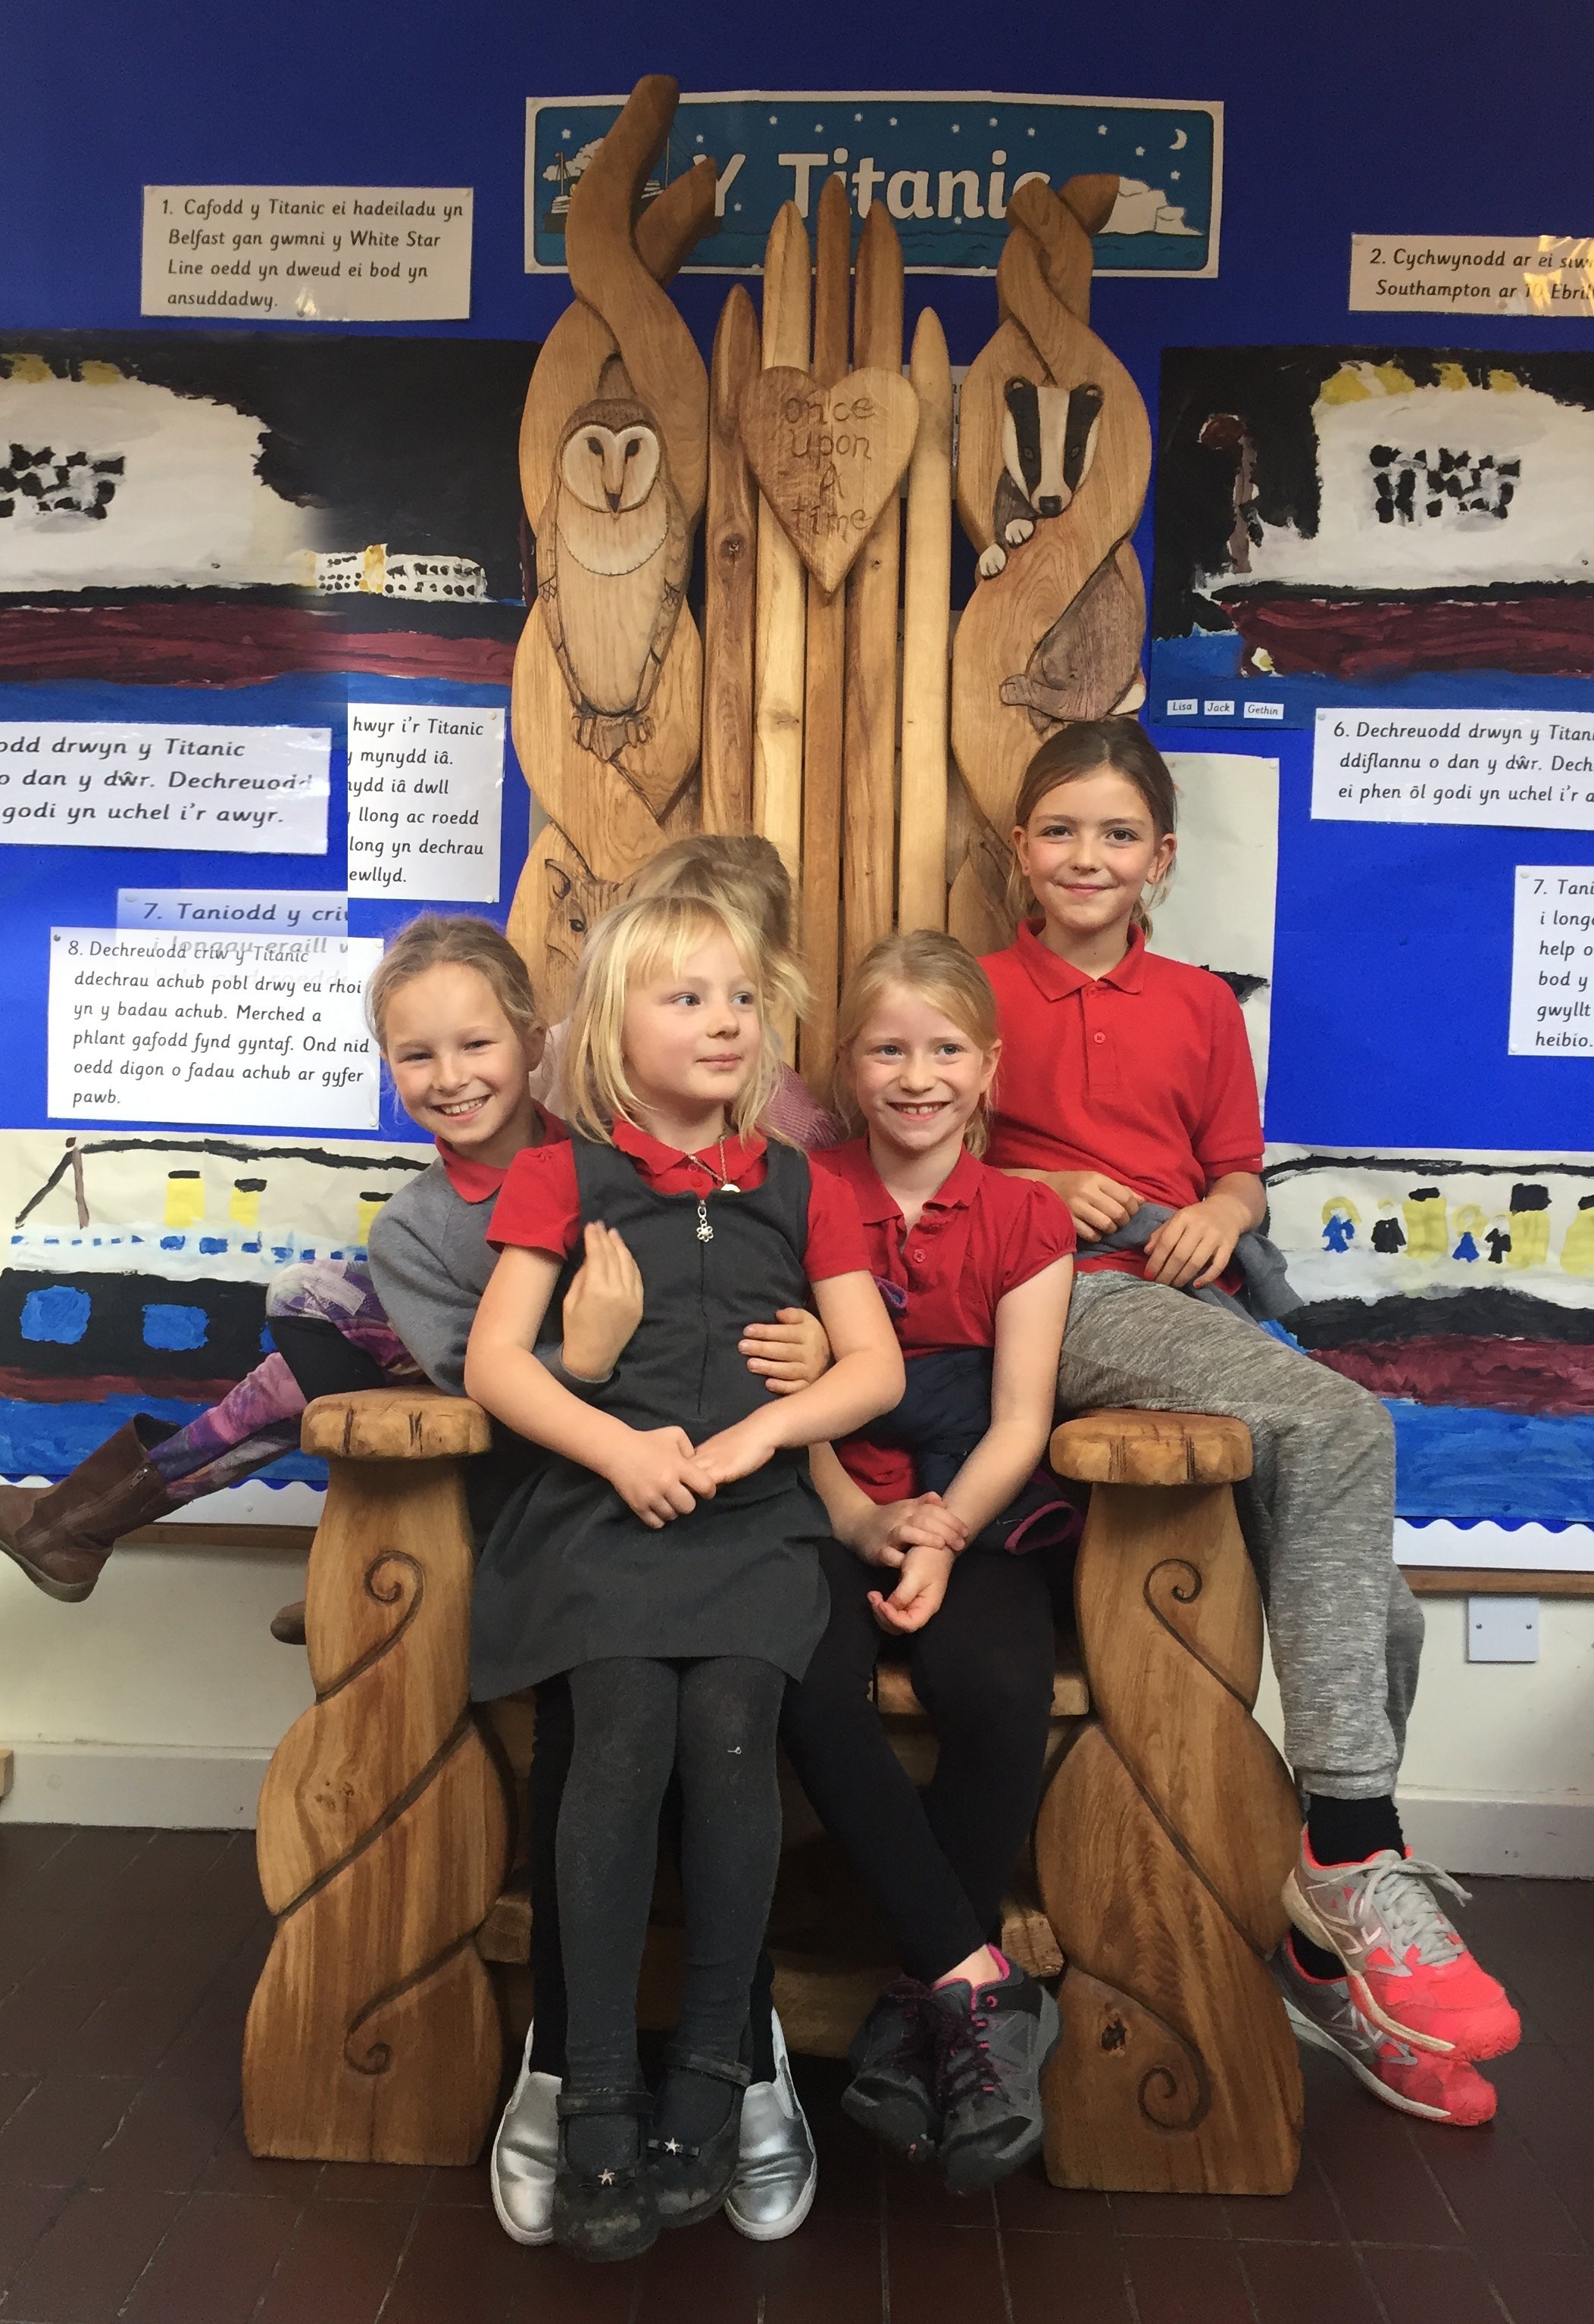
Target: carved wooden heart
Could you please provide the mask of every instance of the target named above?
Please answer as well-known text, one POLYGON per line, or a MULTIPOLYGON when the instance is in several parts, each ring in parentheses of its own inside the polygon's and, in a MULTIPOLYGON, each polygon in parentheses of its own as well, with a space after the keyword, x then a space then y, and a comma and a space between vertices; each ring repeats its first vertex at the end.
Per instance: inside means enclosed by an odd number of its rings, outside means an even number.
POLYGON ((806 564, 827 594, 839 586, 908 466, 917 425, 917 399, 907 378, 884 368, 862 368, 825 388, 795 367, 774 366, 758 373, 744 392, 739 413, 742 443, 760 487, 806 564))

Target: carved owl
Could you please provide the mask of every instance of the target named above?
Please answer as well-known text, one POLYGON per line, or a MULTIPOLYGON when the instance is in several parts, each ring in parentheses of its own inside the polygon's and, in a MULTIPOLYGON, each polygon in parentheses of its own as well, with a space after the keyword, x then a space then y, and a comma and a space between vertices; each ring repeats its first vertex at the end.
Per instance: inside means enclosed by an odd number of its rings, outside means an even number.
POLYGON ((682 603, 690 563, 690 536, 659 429, 647 409, 631 398, 602 395, 578 409, 567 424, 557 453, 554 484, 537 526, 539 597, 552 644, 575 709, 574 731, 579 746, 609 762, 651 736, 647 714, 682 603))

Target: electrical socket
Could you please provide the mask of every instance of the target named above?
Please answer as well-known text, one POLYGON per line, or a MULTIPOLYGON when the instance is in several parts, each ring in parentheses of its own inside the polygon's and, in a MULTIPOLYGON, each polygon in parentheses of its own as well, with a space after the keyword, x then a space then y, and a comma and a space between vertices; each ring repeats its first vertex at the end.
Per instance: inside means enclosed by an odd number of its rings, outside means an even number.
POLYGON ((1467 1657, 1472 1663, 1535 1663, 1539 1657, 1540 1600, 1537 1597, 1486 1595, 1468 1599, 1467 1657))

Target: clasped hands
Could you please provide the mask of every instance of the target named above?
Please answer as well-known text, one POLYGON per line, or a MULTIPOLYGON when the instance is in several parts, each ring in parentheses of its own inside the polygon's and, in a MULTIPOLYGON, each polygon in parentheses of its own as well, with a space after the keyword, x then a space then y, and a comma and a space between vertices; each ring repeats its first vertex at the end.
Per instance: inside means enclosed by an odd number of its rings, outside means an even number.
MULTIPOLYGON (((1142 1250, 1146 1280, 1179 1288, 1203 1288, 1221 1278, 1229 1265, 1239 1236, 1250 1222, 1240 1203, 1220 1190, 1175 1212, 1150 1235, 1142 1250)), ((1138 1212, 1143 1199, 1135 1190, 1100 1172, 1025 1170, 1011 1173, 1049 1184, 1069 1207, 1081 1245, 1090 1245, 1113 1234, 1138 1212)))

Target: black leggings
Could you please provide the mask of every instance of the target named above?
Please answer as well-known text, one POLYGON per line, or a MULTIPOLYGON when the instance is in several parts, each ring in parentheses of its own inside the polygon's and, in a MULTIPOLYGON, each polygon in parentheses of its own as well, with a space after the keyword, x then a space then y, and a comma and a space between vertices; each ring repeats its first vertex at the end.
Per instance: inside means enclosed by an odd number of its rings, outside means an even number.
POLYGON ((636 2024, 637 1988, 655 1873, 659 1812, 673 1768, 681 1787, 681 1870, 686 1909, 686 1969, 674 2050, 733 2063, 741 2060, 752 1981, 774 1886, 782 1831, 774 1751, 785 1676, 775 1665, 749 1656, 686 1660, 613 1658, 579 1665, 569 1673, 575 1744, 557 1828, 558 1924, 567 1995, 567 2080, 572 2091, 623 2090, 640 2086, 636 2024))
POLYGON ((916 1693, 930 1715, 940 1744, 936 1771, 922 1795, 897 1759, 868 1692, 883 1636, 866 1600, 871 1588, 889 1591, 891 1576, 832 1542, 821 1551, 832 1603, 828 1626, 802 1683, 788 1691, 781 1736, 813 1807, 839 1842, 894 1932, 903 1968, 927 1983, 944 1975, 997 1932, 1003 1894, 1030 1829, 1038 1802, 1050 1713, 1055 1654, 1052 1601, 1043 1555, 971 1549, 956 1561, 942 1608, 908 1642, 908 1666, 916 1693))

